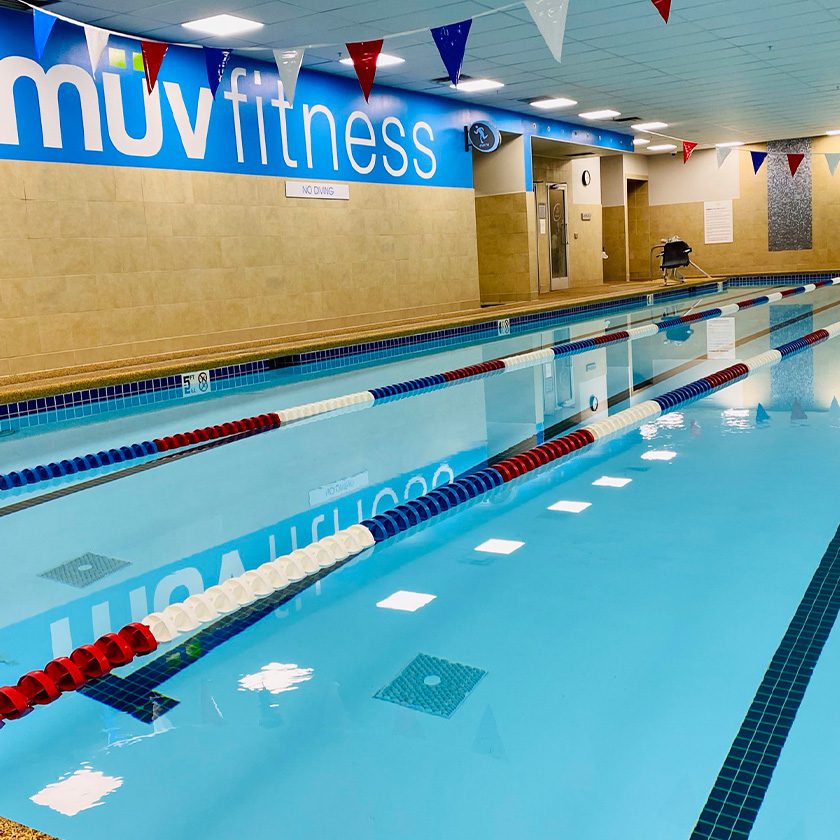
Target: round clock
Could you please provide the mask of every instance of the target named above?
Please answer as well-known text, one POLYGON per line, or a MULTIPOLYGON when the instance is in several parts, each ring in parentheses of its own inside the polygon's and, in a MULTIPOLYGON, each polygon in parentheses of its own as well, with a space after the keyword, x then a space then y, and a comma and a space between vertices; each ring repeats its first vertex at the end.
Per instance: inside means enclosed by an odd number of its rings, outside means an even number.
POLYGON ((589 170, 584 170, 582 174, 582 180, 583 186, 588 186, 591 184, 592 178, 591 174, 589 170))

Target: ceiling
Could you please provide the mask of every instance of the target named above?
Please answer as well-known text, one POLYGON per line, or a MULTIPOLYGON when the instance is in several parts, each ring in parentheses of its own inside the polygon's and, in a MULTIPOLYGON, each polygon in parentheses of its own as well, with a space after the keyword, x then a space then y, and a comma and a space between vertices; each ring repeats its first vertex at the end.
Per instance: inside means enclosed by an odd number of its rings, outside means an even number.
MULTIPOLYGON (((446 73, 428 31, 386 40, 385 51, 405 58, 405 64, 378 71, 377 82, 534 113, 524 100, 544 96, 567 96, 579 101, 579 107, 544 114, 578 123, 577 112, 609 107, 641 120, 669 122, 668 134, 709 144, 728 141, 757 141, 824 134, 827 129, 840 128, 840 62, 836 59, 840 33, 840 0, 673 0, 670 23, 666 26, 649 0, 571 0, 562 64, 555 63, 524 5, 474 20, 463 71, 473 77, 487 76, 506 83, 500 91, 467 96, 433 81, 446 73)), ((204 39, 203 43, 243 48, 259 46, 288 47, 362 40, 455 22, 509 4, 509 0, 259 0, 170 0, 140 4, 135 0, 59 0, 49 6, 50 11, 115 30, 179 42, 196 40, 179 25, 185 21, 226 12, 260 21, 266 25, 254 35, 227 40, 204 39)), ((308 49, 305 65, 352 77, 353 69, 337 64, 341 46, 308 49)), ((601 123, 623 131, 628 123, 601 123)))

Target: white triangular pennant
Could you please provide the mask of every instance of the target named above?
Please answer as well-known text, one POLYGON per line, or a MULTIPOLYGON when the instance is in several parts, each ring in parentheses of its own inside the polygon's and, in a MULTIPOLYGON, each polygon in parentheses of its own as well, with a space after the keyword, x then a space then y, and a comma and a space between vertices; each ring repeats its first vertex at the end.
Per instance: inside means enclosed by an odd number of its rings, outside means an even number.
POLYGON ((93 74, 95 75, 102 55, 107 45, 110 33, 106 30, 85 24, 84 31, 93 74))
POLYGON ((834 175, 838 165, 840 162, 840 153, 825 153, 826 161, 832 176, 834 175))
POLYGON ((732 151, 732 147, 718 147, 716 151, 717 155, 717 162, 718 168, 722 167, 732 151))
POLYGON ((273 52, 283 88, 283 96, 289 104, 293 106, 296 86, 304 54, 304 49, 275 49, 273 52))
POLYGON ((561 61, 562 50, 564 39, 569 0, 526 0, 525 4, 553 56, 557 62, 561 61))

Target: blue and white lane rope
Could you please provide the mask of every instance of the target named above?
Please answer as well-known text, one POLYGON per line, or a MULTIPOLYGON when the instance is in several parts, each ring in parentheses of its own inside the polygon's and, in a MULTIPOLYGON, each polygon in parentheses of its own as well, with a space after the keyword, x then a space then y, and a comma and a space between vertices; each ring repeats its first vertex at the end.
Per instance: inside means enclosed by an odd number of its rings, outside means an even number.
POLYGON ((0 687, 0 724, 26 716, 38 705, 51 704, 64 693, 78 689, 84 683, 180 637, 271 594, 350 559, 393 537, 470 501, 547 464, 593 445, 596 441, 628 432, 639 424, 686 405, 778 363, 782 359, 832 339, 840 333, 840 321, 615 414, 481 470, 477 470, 421 496, 279 558, 169 606, 94 642, 77 648, 70 657, 53 660, 42 670, 25 673, 15 686, 0 687))
POLYGON ((252 435, 318 416, 363 409, 385 402, 495 373, 532 367, 552 361, 555 357, 576 355, 598 347, 646 338, 680 325, 685 325, 731 315, 743 310, 778 301, 791 296, 811 293, 817 289, 840 284, 840 277, 799 286, 683 316, 673 316, 652 324, 616 331, 592 338, 564 342, 542 349, 484 362, 449 371, 351 394, 283 409, 252 417, 136 443, 130 445, 0 474, 0 493, 139 459, 177 450, 215 440, 222 440, 245 433, 252 435))

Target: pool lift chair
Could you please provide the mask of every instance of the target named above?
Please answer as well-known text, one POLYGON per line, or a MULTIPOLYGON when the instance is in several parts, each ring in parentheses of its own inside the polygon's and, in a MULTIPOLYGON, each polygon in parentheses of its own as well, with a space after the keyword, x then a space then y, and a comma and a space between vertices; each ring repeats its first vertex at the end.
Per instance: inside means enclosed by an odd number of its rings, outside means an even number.
POLYGON ((665 286, 668 285, 669 279, 677 283, 684 283, 685 279, 679 269, 691 266, 706 277, 712 277, 708 273, 691 260, 690 256, 692 249, 687 243, 678 236, 674 236, 652 247, 650 258, 650 276, 653 277, 653 264, 654 256, 660 256, 660 269, 665 286))

